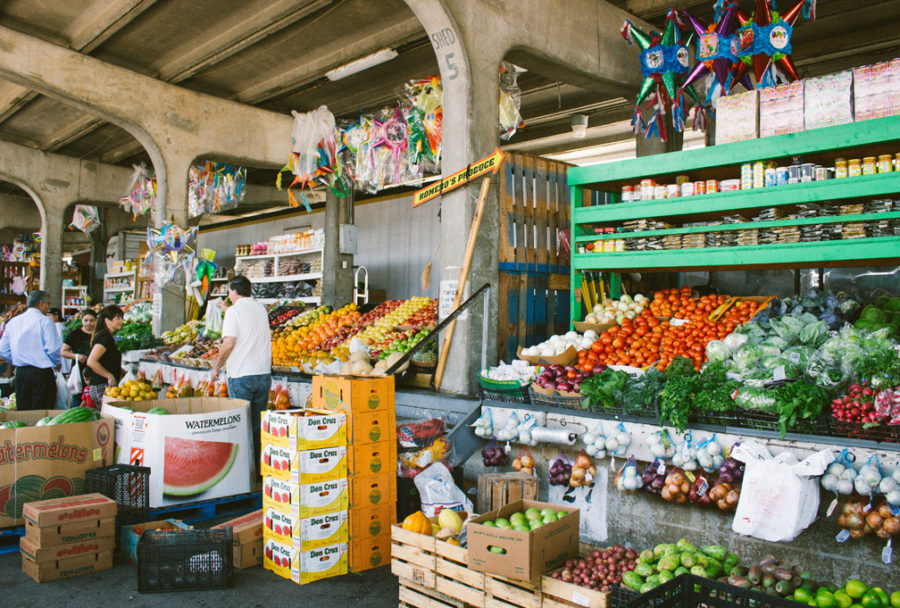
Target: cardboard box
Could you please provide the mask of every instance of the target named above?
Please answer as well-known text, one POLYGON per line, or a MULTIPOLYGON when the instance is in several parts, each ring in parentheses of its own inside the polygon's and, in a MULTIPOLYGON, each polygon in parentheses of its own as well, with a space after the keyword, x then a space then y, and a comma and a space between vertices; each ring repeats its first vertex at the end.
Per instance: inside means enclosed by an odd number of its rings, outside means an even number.
POLYGON ((382 410, 353 412, 348 418, 348 444, 371 443, 388 440, 396 444, 394 435, 396 423, 396 417, 393 409, 380 409, 382 410))
POLYGON ((347 543, 340 543, 299 552, 299 580, 294 579, 301 584, 305 584, 315 581, 348 573, 349 548, 347 543))
POLYGON ((115 535, 115 517, 106 517, 104 518, 63 525, 41 527, 31 522, 25 522, 25 538, 42 547, 47 547, 91 540, 115 535))
POLYGON ((299 579, 299 561, 297 556, 297 552, 290 543, 281 542, 275 538, 269 536, 264 529, 263 538, 263 565, 264 569, 271 571, 280 576, 292 581, 292 566, 296 564, 299 579))
POLYGON ((300 517, 291 513, 285 513, 275 509, 270 508, 264 510, 262 521, 262 525, 266 538, 272 538, 283 544, 293 544, 293 536, 297 528, 300 517))
POLYGON ((120 544, 122 554, 128 556, 130 562, 137 567, 138 564, 138 545, 141 535, 144 530, 161 530, 190 529, 190 526, 185 524, 179 520, 169 519, 157 521, 148 522, 126 526, 122 527, 120 544))
POLYGON ((113 517, 117 514, 117 506, 116 502, 98 493, 75 496, 67 496, 61 498, 25 503, 22 514, 26 522, 39 527, 54 527, 66 524, 88 522, 95 520, 113 517))
POLYGON ((358 509, 351 509, 350 514, 350 538, 351 542, 358 540, 367 540, 386 533, 390 534, 390 526, 396 522, 396 509, 394 505, 388 502, 383 503, 370 507, 358 509))
POLYGON ((578 556, 579 540, 579 509, 529 500, 521 500, 507 505, 496 511, 491 511, 471 520, 467 524, 469 567, 474 570, 520 580, 536 582, 544 572, 551 570, 567 560, 578 556), (513 513, 525 511, 530 508, 549 509, 556 511, 566 511, 566 516, 528 532, 486 526, 481 523, 501 517, 508 518, 513 513), (489 547, 501 548, 505 553, 492 552, 489 547))
POLYGON ((347 441, 347 416, 340 412, 334 412, 298 409, 298 410, 267 411, 262 413, 261 428, 261 444, 270 444, 285 447, 292 447, 298 450, 318 449, 346 445, 347 441), (313 415, 303 415, 311 412, 318 412, 313 415))
POLYGON ((35 423, 45 416, 61 414, 59 410, 0 411, 0 422, 19 420, 27 423, 28 427, 0 430, 0 528, 22 524, 22 510, 26 503, 39 501, 46 496, 70 496, 84 493, 86 470, 109 465, 113 463, 114 420, 106 415, 99 420, 61 425, 34 427, 35 423))
POLYGON ((292 466, 298 465, 294 461, 297 451, 287 446, 280 446, 273 444, 268 444, 262 447, 261 452, 260 470, 262 475, 268 477, 272 477, 287 481, 291 481, 291 472, 292 466))
POLYGON ((299 501, 299 489, 288 480, 284 480, 273 476, 265 476, 263 480, 263 509, 273 508, 285 513, 292 513, 292 507, 299 501))
POLYGON ((396 488, 396 478, 392 470, 382 474, 373 476, 350 478, 350 507, 354 509, 361 509, 375 506, 382 504, 395 505, 397 499, 396 488))
POLYGON ((100 538, 63 545, 57 545, 43 548, 25 537, 20 538, 19 548, 23 557, 38 563, 53 562, 79 556, 115 550, 115 536, 108 536, 100 538))
POLYGON ((159 507, 250 492, 250 476, 253 464, 249 403, 244 400, 205 397, 131 402, 115 401, 103 404, 102 411, 116 419, 116 440, 119 446, 117 462, 150 467, 150 507, 159 507), (155 407, 164 407, 171 415, 154 415, 146 412, 155 407), (123 407, 134 408, 132 413, 123 407))
POLYGON ((349 514, 347 510, 338 512, 322 514, 299 520, 299 534, 295 534, 293 538, 294 547, 303 551, 334 544, 347 543, 349 539, 349 514))
POLYGON ((313 377, 312 404, 313 408, 342 411, 348 413, 354 413, 383 410, 393 411, 395 402, 394 395, 394 376, 375 377, 332 376, 317 375, 313 377))
POLYGON ((111 550, 98 553, 83 555, 57 561, 43 562, 35 562, 22 555, 22 569, 24 573, 39 583, 52 581, 109 569, 113 567, 113 553, 111 550))
POLYGON ((373 538, 356 539, 350 543, 349 572, 361 572, 390 563, 391 555, 391 534, 389 528, 385 533, 373 538))
POLYGON ((722 96, 716 99, 716 128, 715 145, 758 138, 759 98, 759 92, 755 90, 748 92, 726 96, 722 96))
POLYGON ((327 513, 347 510, 349 506, 350 489, 348 480, 344 478, 339 480, 332 480, 297 486, 297 501, 292 500, 292 513, 302 518, 310 517, 327 513))
POLYGON ((291 480, 296 483, 305 484, 337 479, 346 478, 348 473, 347 462, 347 446, 338 446, 311 450, 298 451, 296 458, 297 466, 291 466, 291 480))
POLYGON ((397 460, 397 443, 392 439, 374 443, 356 444, 349 447, 348 474, 352 477, 365 477, 385 473, 396 474, 397 460))
POLYGON ((212 528, 232 528, 233 548, 233 566, 238 569, 244 569, 261 565, 263 560, 263 517, 264 509, 260 509, 217 525, 212 528))

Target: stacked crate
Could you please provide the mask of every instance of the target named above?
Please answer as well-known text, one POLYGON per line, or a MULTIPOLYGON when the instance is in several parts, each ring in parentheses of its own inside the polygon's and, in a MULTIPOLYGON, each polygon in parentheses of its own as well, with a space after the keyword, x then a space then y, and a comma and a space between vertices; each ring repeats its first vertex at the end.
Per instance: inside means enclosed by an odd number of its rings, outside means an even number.
POLYGON ((286 410, 263 413, 261 439, 262 443, 261 470, 263 477, 263 564, 266 569, 300 584, 347 573, 348 565, 349 516, 348 512, 349 484, 347 476, 347 417, 341 412, 306 410, 286 410))
POLYGON ((23 511, 25 521, 25 535, 20 541, 23 572, 39 583, 112 568, 115 543, 115 521, 117 510, 116 502, 98 493, 25 503, 23 511))
POLYGON ((396 482, 397 451, 395 434, 396 422, 393 377, 360 378, 356 377, 316 376, 313 380, 312 406, 343 412, 347 417, 348 457, 348 471, 350 486, 350 572, 360 572, 389 563, 391 548, 391 526, 396 520, 397 487, 396 482))

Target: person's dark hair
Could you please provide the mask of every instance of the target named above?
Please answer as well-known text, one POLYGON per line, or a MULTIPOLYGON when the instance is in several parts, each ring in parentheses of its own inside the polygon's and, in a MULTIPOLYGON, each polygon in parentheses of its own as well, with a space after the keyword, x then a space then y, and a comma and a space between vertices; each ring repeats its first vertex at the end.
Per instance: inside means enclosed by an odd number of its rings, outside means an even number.
POLYGON ((85 308, 81 313, 82 318, 87 315, 90 316, 94 317, 96 320, 97 314, 93 309, 89 308, 85 308))
POLYGON ((48 312, 49 316, 55 316, 62 320, 63 316, 61 310, 58 308, 50 308, 48 312))
POLYGON ((235 291, 240 297, 251 297, 251 283, 244 275, 237 275, 229 281, 229 288, 235 291))
POLYGON ((49 302, 50 298, 49 294, 42 290, 35 290, 30 292, 27 299, 27 306, 30 308, 35 308, 45 301, 49 302))
POLYGON ((106 321, 125 316, 123 310, 119 307, 115 305, 108 305, 102 309, 97 317, 97 324, 94 331, 95 336, 101 331, 107 331, 106 321))

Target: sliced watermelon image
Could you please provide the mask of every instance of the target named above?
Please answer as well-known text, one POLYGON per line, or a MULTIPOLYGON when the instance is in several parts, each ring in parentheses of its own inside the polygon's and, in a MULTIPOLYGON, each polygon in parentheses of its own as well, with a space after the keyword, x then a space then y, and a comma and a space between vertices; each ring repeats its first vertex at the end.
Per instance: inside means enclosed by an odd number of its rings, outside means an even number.
POLYGON ((191 496, 207 491, 226 477, 235 462, 239 446, 233 443, 185 439, 167 436, 165 440, 164 457, 164 494, 175 496, 191 496))

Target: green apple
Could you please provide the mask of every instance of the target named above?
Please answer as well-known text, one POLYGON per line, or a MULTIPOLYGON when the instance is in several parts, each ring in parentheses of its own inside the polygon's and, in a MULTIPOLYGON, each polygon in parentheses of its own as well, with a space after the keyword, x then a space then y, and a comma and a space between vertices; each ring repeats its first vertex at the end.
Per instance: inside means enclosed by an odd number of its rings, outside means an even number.
POLYGON ((890 597, 890 604, 892 608, 900 608, 900 591, 894 591, 890 597))
POLYGON ((549 515, 556 516, 556 511, 553 509, 549 508, 545 508, 540 511, 541 517, 545 518, 549 515))
POLYGON ((562 519, 565 515, 569 514, 565 511, 563 511, 561 510, 556 512, 557 519, 562 519))
POLYGON ((502 554, 506 554, 506 550, 504 548, 496 546, 489 546, 489 551, 493 553, 502 554))
POLYGON ((501 528, 507 529, 511 529, 512 526, 509 520, 505 518, 498 518, 494 520, 494 522, 496 527, 501 528))
POLYGON ((530 529, 532 530, 536 529, 545 525, 543 521, 540 519, 530 519, 529 522, 530 529))
POLYGON ((484 522, 482 522, 482 525, 489 527, 497 527, 493 520, 488 520, 484 522))
POLYGON ((516 512, 509 516, 509 521, 514 525, 523 523, 527 520, 524 514, 520 512, 516 512))
POLYGON ((530 517, 534 515, 538 515, 540 514, 540 510, 535 507, 531 507, 527 509, 526 509, 525 513, 526 517, 530 517))
POLYGON ((514 524, 512 528, 513 530, 525 532, 528 532, 532 529, 526 524, 514 524))
POLYGON ((553 515, 549 515, 542 518, 543 524, 549 524, 553 523, 557 521, 555 514, 553 515))

